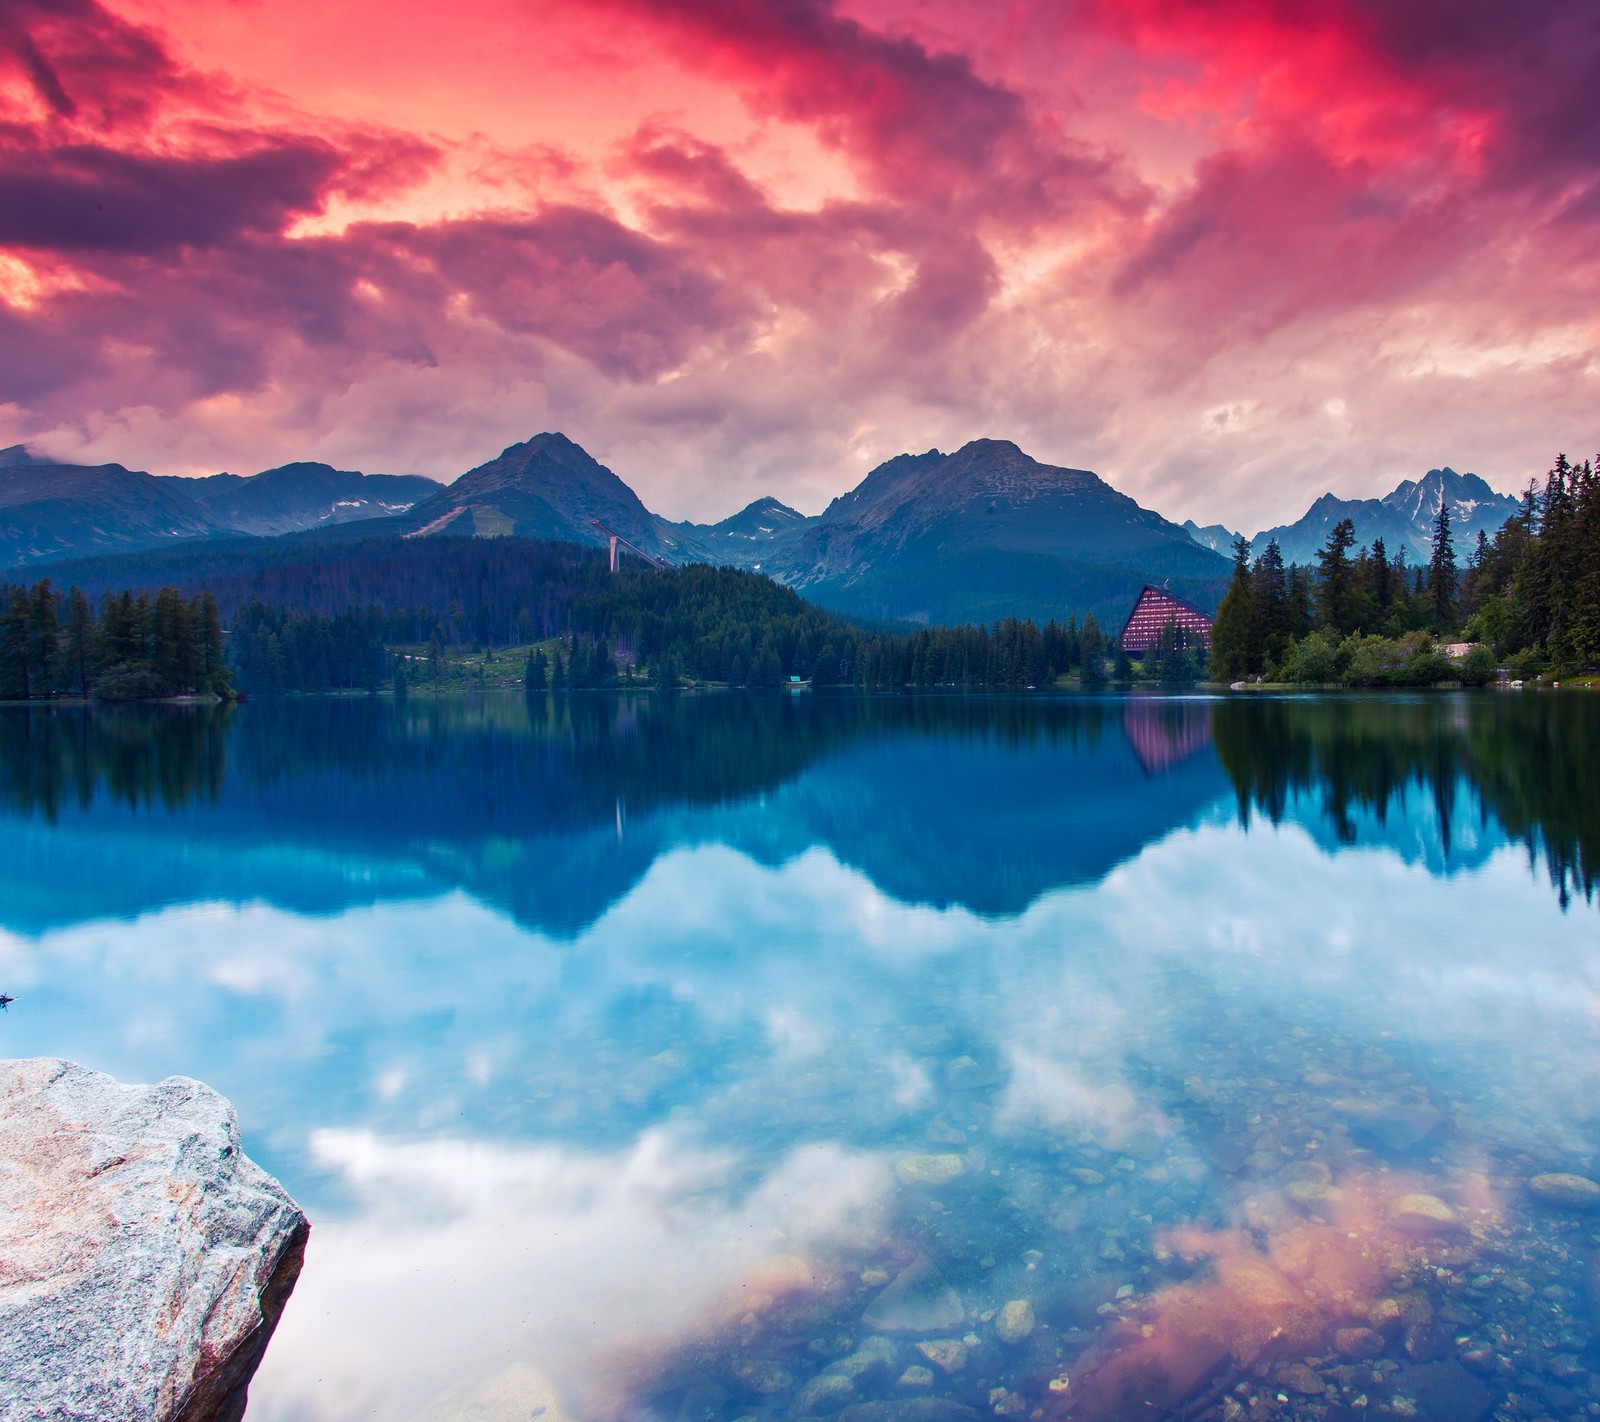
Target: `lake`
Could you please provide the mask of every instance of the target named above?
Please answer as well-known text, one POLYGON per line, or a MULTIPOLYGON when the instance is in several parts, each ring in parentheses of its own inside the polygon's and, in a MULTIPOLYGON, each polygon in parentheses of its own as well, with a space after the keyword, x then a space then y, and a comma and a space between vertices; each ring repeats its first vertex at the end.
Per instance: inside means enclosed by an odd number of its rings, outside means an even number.
POLYGON ((1592 1291, 1600 1172, 1600 698, 1532 692, 1328 698, 630 695, 264 701, 231 708, 0 709, 0 988, 19 999, 0 1020, 5 1056, 62 1055, 131 1082, 194 1075, 234 1101, 249 1153, 282 1180, 314 1220, 306 1269, 252 1390, 251 1422, 646 1417, 681 1422, 840 1416, 844 1422, 955 1422, 962 1418, 1572 1418, 1600 1413, 1592 1291))

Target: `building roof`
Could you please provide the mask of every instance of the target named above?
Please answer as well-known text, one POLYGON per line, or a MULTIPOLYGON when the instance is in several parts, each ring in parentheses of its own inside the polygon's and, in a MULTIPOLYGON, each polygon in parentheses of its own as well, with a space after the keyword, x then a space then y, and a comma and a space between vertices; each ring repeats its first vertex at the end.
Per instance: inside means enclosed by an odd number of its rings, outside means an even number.
MULTIPOLYGON (((1187 631, 1200 631, 1208 641, 1214 620, 1211 616, 1193 604, 1161 587, 1145 583, 1117 638, 1117 643, 1127 650, 1133 650, 1126 641, 1129 630, 1137 621, 1147 621, 1149 613, 1154 609, 1162 619, 1161 626, 1170 618, 1187 631)), ((1155 643, 1154 637, 1142 641, 1136 650, 1144 650, 1155 643)))

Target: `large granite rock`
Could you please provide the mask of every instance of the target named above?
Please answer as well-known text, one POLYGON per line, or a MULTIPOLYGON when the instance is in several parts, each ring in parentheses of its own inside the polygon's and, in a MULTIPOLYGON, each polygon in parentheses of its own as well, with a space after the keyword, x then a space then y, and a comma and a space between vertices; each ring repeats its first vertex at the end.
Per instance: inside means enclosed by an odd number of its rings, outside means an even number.
POLYGON ((174 1076, 153 1086, 128 1086, 64 1060, 0 1061, 0 1422, 235 1422, 244 1412, 247 1388, 300 1269, 309 1227, 304 1215, 276 1182, 242 1154, 235 1112, 219 1094, 195 1081, 174 1076))

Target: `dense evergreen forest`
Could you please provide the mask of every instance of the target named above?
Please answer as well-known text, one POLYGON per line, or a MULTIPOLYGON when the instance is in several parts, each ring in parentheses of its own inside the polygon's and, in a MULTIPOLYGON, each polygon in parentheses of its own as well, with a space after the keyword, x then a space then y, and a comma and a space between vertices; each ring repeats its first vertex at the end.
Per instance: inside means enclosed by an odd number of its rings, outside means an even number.
POLYGON ((127 576, 168 578, 218 606, 228 631, 226 650, 233 686, 256 695, 417 685, 438 678, 452 648, 535 647, 525 666, 529 681, 558 689, 605 686, 640 679, 669 686, 685 679, 767 688, 796 677, 829 685, 1015 687, 1047 685, 1068 672, 1103 679, 1109 644, 1092 617, 1044 626, 1010 619, 985 627, 925 629, 910 633, 879 632, 816 606, 760 574, 695 565, 658 572, 629 562, 613 576, 603 553, 574 545, 525 540, 436 538, 272 547, 241 571, 213 548, 145 555, 64 567, 90 592, 119 597, 108 580, 127 576), (422 648, 420 661, 394 658, 396 647, 422 648))
POLYGON ((1502 660, 1526 677, 1549 671, 1566 674, 1600 669, 1600 478, 1591 462, 1575 465, 1559 455, 1541 489, 1530 484, 1520 512, 1489 539, 1482 534, 1462 564, 1455 546, 1448 505, 1439 509, 1427 566, 1407 567, 1403 549, 1391 559, 1381 539, 1354 552, 1354 527, 1348 518, 1335 525, 1313 568, 1286 567, 1274 542, 1252 561, 1247 540, 1236 542, 1233 579, 1216 616, 1210 670, 1213 678, 1363 685, 1426 685, 1443 680, 1488 681, 1502 660), (1462 663, 1454 663, 1433 645, 1434 638, 1478 643, 1462 663))
POLYGON ((191 694, 232 695, 223 656, 224 636, 217 604, 207 592, 187 598, 169 586, 152 596, 125 591, 104 596, 96 610, 80 588, 61 595, 47 578, 30 587, 0 586, 0 700, 31 700, 61 696, 93 696, 107 700, 133 700, 191 694))

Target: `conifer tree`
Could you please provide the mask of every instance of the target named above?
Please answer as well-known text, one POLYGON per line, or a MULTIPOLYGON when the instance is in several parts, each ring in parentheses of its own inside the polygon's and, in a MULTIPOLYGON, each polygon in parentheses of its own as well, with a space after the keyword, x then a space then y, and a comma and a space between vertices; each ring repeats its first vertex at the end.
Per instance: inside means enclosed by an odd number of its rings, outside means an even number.
POLYGON ((1458 576, 1450 527, 1449 501, 1442 500, 1435 520, 1429 571, 1429 582, 1432 601, 1432 626, 1436 634, 1443 634, 1455 625, 1458 576))
POLYGON ((1252 577, 1249 562, 1250 542, 1241 536, 1233 543, 1234 563, 1229 588, 1220 605, 1213 626, 1210 668, 1211 679, 1231 682, 1241 679, 1254 669, 1251 663, 1252 577))

